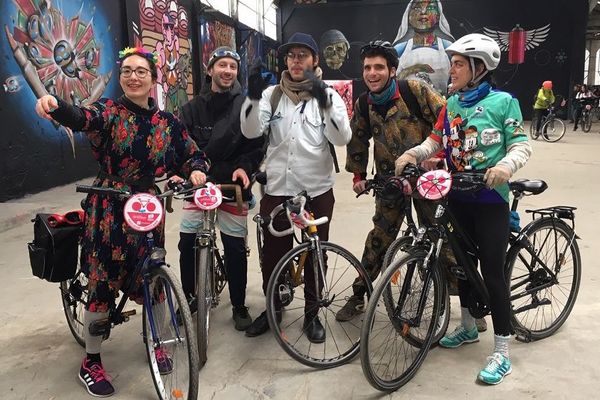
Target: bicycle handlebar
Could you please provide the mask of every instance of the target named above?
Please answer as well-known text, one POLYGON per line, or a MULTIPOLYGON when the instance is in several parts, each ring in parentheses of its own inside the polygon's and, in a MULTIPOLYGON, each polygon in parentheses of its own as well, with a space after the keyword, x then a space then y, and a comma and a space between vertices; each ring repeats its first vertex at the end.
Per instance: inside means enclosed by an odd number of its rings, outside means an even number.
POLYGON ((303 192, 275 207, 271 212, 269 216, 269 221, 268 228, 272 236, 281 237, 293 234, 294 229, 293 227, 295 223, 294 219, 298 220, 303 226, 317 226, 328 222, 328 217, 324 216, 317 219, 307 219, 305 216, 305 207, 308 195, 304 192, 303 192), (279 231, 273 227, 273 221, 276 215, 285 210, 290 226, 287 230, 279 231))

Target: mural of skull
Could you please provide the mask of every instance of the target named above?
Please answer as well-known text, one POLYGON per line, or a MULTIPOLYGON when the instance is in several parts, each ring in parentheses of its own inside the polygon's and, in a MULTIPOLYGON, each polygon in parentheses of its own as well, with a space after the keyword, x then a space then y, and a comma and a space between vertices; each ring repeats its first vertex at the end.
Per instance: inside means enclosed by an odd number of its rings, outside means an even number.
POLYGON ((325 32, 321 37, 320 47, 322 50, 323 56, 328 67, 334 70, 338 70, 348 58, 348 52, 350 45, 348 41, 342 32, 338 30, 333 29, 325 32))

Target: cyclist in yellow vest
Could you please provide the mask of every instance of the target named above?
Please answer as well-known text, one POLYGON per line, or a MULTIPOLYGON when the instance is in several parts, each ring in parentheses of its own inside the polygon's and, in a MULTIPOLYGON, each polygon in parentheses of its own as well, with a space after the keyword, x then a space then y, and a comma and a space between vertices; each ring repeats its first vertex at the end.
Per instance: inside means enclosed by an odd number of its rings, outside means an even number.
POLYGON ((542 86, 539 90, 535 99, 533 116, 532 123, 535 121, 536 123, 536 133, 540 131, 542 119, 547 113, 548 108, 552 106, 555 101, 555 97, 552 88, 553 84, 552 81, 547 80, 542 83, 542 86))

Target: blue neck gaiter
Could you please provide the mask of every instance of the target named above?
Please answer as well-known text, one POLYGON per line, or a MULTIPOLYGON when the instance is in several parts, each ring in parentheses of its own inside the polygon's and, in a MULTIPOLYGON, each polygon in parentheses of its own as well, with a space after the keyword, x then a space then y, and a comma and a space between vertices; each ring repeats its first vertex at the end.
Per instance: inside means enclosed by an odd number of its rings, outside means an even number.
POLYGON ((396 79, 390 79, 391 83, 380 93, 375 93, 369 92, 369 98, 372 104, 382 105, 390 101, 393 97, 396 92, 396 86, 397 88, 396 79))
POLYGON ((476 87, 467 91, 461 91, 457 92, 458 97, 458 101, 461 107, 468 108, 473 106, 482 99, 490 93, 491 87, 488 81, 484 81, 476 87))

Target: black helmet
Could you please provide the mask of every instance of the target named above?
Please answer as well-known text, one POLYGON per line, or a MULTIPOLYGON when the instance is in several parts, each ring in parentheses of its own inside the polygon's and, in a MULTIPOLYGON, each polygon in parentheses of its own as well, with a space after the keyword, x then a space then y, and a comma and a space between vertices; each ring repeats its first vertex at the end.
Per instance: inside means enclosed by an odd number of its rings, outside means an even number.
POLYGON ((375 40, 377 41, 372 41, 362 47, 360 51, 361 61, 368 56, 375 56, 379 55, 384 57, 388 62, 390 66, 397 69, 399 64, 398 53, 389 41, 375 40))

